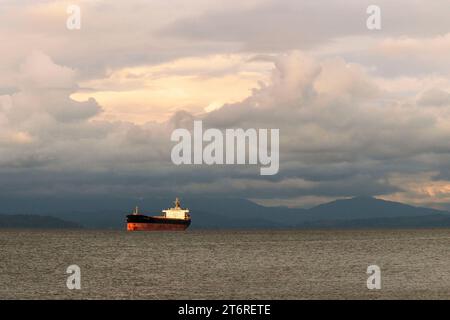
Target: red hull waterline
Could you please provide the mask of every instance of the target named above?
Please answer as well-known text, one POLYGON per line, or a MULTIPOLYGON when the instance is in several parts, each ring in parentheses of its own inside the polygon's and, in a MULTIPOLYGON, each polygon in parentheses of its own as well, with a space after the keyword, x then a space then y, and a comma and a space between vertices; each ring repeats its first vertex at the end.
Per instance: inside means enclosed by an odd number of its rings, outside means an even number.
POLYGON ((127 223, 127 230, 130 231, 183 231, 187 229, 189 225, 183 224, 174 224, 154 223, 127 223))

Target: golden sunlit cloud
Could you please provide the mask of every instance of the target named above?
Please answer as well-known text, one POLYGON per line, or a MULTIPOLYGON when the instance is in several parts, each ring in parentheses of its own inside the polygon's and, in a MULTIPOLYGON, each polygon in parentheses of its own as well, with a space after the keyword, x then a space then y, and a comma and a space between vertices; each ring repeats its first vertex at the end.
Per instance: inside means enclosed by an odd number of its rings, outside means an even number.
POLYGON ((91 97, 95 98, 105 110, 98 118, 111 121, 117 120, 128 121, 140 124, 150 121, 166 121, 176 110, 186 110, 195 114, 212 111, 227 103, 234 103, 242 100, 251 95, 253 89, 259 87, 261 82, 267 84, 273 64, 269 61, 255 61, 244 55, 215 55, 205 57, 187 58, 153 66, 141 66, 121 69, 112 71, 104 78, 86 81, 79 84, 82 89, 70 96, 77 101, 84 101, 91 97))
POLYGON ((441 208, 440 204, 446 203, 450 202, 450 181, 444 180, 436 180, 432 179, 439 173, 435 172, 422 172, 424 173, 408 174, 398 174, 400 173, 391 174, 388 179, 389 183, 402 189, 402 191, 380 197, 381 198, 387 200, 419 205, 427 204, 430 206, 437 208, 441 208))

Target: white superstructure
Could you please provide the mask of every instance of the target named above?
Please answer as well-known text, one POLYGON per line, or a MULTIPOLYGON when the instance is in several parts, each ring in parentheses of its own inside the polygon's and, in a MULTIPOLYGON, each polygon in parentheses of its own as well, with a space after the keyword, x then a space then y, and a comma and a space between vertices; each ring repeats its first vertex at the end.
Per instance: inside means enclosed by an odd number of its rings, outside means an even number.
POLYGON ((175 202, 175 206, 174 208, 170 208, 162 211, 164 214, 165 218, 174 219, 188 219, 190 218, 188 209, 182 209, 180 205, 180 202, 178 198, 176 198, 175 202))

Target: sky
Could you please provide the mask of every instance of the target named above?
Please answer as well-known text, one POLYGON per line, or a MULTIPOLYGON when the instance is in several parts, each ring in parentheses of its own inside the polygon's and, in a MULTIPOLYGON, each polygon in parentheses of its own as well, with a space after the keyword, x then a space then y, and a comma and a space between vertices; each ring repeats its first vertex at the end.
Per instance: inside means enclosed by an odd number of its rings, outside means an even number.
POLYGON ((192 195, 242 197, 267 205, 306 207, 338 198, 366 195, 418 205, 450 209, 450 0, 370 0, 291 1, 283 0, 218 1, 198 0, 128 0, 50 1, 0 0, 0 194, 13 197, 60 196, 75 194, 142 197, 177 193, 186 198, 192 195), (179 127, 190 128, 194 120, 202 120, 207 128, 276 128, 280 130, 280 171, 274 176, 259 176, 259 166, 246 165, 224 166, 175 166, 170 159, 170 132, 179 127), (71 31, 66 27, 67 7, 74 4, 81 8, 81 29, 71 31), (369 30, 366 25, 368 5, 378 5, 381 10, 381 30, 369 30))

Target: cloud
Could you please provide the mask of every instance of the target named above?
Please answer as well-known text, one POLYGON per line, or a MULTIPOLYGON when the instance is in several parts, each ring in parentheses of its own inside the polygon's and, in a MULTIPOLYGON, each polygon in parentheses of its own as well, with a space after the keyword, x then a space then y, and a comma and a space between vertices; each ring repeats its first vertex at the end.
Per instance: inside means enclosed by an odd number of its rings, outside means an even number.
POLYGON ((182 192, 186 194, 223 195, 247 197, 264 203, 298 205, 360 194, 399 198, 415 203, 432 203, 433 196, 447 201, 445 193, 449 170, 450 137, 448 32, 450 28, 446 1, 382 2, 382 31, 374 33, 365 28, 367 1, 331 2, 289 1, 251 1, 238 5, 234 2, 197 0, 187 4, 183 1, 129 1, 125 7, 120 0, 106 1, 82 1, 82 30, 72 32, 65 28, 66 2, 3 1, 0 7, 0 36, 8 46, 3 46, 0 72, 0 175, 3 194, 27 194, 94 193, 136 196, 182 192), (170 160, 170 133, 177 127, 191 127, 193 119, 203 119, 205 127, 280 128, 280 173, 272 177, 259 177, 257 166, 207 167, 175 167, 170 160), (416 177, 419 185, 432 187, 433 192, 419 192, 413 182, 416 177))
POLYGON ((378 46, 378 50, 384 54, 392 56, 403 57, 407 54, 414 58, 430 59, 431 57, 449 60, 448 53, 450 49, 450 32, 445 34, 429 38, 411 37, 389 38, 383 40, 378 46))
MULTIPOLYGON (((373 2, 356 0, 346 1, 344 7, 339 0, 321 2, 282 0, 246 1, 245 4, 222 0, 216 1, 195 0, 188 3, 182 0, 170 1, 155 0, 151 2, 140 0, 129 0, 125 6, 121 0, 104 1, 77 1, 81 8, 82 28, 78 31, 70 31, 66 29, 67 6, 74 3, 67 1, 1 1, 1 11, 0 37, 9 45, 2 47, 2 58, 0 68, 8 69, 18 63, 34 49, 47 53, 60 63, 77 69, 81 77, 88 80, 106 76, 112 70, 145 65, 155 65, 187 57, 199 57, 244 52, 248 54, 271 53, 277 54, 292 50, 312 51, 326 47, 324 54, 339 54, 343 51, 355 62, 366 59, 372 50, 364 45, 372 41, 393 39, 383 43, 392 47, 398 39, 436 39, 434 47, 438 46, 439 36, 444 42, 450 26, 447 11, 448 4, 447 0, 429 1, 377 1, 382 10, 382 30, 375 32, 366 29, 367 7, 373 2), (332 51, 341 45, 338 53, 332 51)), ((411 70, 410 64, 402 70, 411 70)), ((385 69, 393 69, 395 63, 385 69)), ((420 67, 416 65, 412 70, 420 67)))
POLYGON ((10 138, 0 139, 4 150, 0 159, 2 170, 6 170, 10 167, 43 166, 51 164, 59 168, 64 164, 64 157, 68 157, 67 164, 77 158, 75 154, 82 153, 81 146, 84 140, 101 138, 104 124, 95 124, 89 121, 94 116, 101 112, 101 108, 94 99, 78 102, 69 98, 70 94, 77 88, 75 70, 55 64, 50 57, 41 52, 32 52, 22 63, 16 76, 18 91, 8 95, 0 96, 0 121, 2 125, 1 136, 10 138))
POLYGON ((18 91, 10 95, 3 96, 2 110, 10 126, 21 124, 25 125, 32 119, 52 117, 56 120, 65 122, 82 120, 90 118, 100 112, 100 108, 94 99, 90 99, 82 102, 76 102, 68 97, 71 92, 77 88, 75 71, 69 68, 57 65, 46 55, 41 52, 34 52, 30 54, 21 65, 16 78, 18 91))
POLYGON ((449 116, 447 111, 437 107, 437 102, 425 109, 421 107, 424 95, 416 102, 417 93, 407 96, 388 93, 378 85, 379 81, 361 66, 347 63, 341 59, 315 60, 298 52, 278 57, 270 85, 255 91, 252 96, 240 103, 227 105, 206 115, 205 122, 212 127, 227 127, 231 126, 280 128, 281 136, 281 170, 277 178, 279 182, 296 177, 320 182, 320 184, 301 191, 285 188, 283 195, 288 197, 302 194, 306 196, 343 196, 355 194, 386 194, 395 191, 398 186, 385 179, 392 172, 439 169, 439 164, 430 162, 430 158, 447 155, 450 150, 448 143, 450 132, 447 123, 449 116))
POLYGON ((142 124, 148 121, 166 121, 177 109, 188 109, 193 113, 201 113, 221 107, 224 103, 233 103, 242 100, 250 95, 252 89, 258 87, 261 82, 268 81, 268 77, 273 66, 271 63, 251 60, 251 55, 229 54, 231 55, 215 55, 203 57, 194 57, 179 59, 154 66, 148 65, 120 69, 113 71, 105 77, 80 82, 80 90, 70 96, 76 100, 81 101, 93 97, 103 105, 105 112, 100 115, 103 120, 124 120, 142 124), (133 109, 128 108, 131 103, 133 109))
POLYGON ((390 73, 420 76, 422 77, 429 74, 444 75, 448 78, 450 71, 450 58, 448 54, 450 50, 450 34, 447 29, 441 33, 431 36, 407 36, 389 37, 382 39, 377 43, 373 44, 373 48, 369 52, 368 56, 375 60, 380 69, 390 73))
POLYGON ((422 93, 418 101, 419 106, 420 105, 427 106, 449 106, 450 104, 450 93, 446 91, 439 89, 431 89, 422 93))
POLYGON ((411 173, 407 174, 392 173, 388 178, 391 184, 396 185, 401 189, 399 191, 382 197, 387 200, 396 201, 418 205, 424 205, 440 209, 448 209, 448 203, 450 203, 450 184, 448 180, 440 179, 438 177, 438 172, 426 172, 411 173))
POLYGON ((366 28, 366 9, 373 1, 346 1, 344 6, 341 1, 314 2, 306 1, 276 1, 265 1, 256 6, 244 8, 237 6, 229 8, 212 7, 209 11, 186 17, 181 17, 170 24, 162 28, 162 35, 185 39, 234 43, 239 43, 246 50, 252 51, 279 52, 296 49, 307 50, 337 39, 348 37, 375 36, 393 37, 406 36, 427 36, 445 33, 450 29, 450 25, 446 12, 448 4, 445 0, 431 2, 422 0, 412 2, 383 0, 376 3, 381 9, 382 19, 382 29, 375 35, 366 28))
POLYGON ((41 52, 34 51, 29 55, 28 55, 25 61, 21 64, 19 74, 20 75, 19 82, 20 87, 24 88, 43 89, 74 89, 76 85, 75 80, 75 72, 73 69, 55 64, 50 58, 50 57, 41 52))
POLYGON ((268 83, 253 91, 252 95, 237 103, 228 104, 216 110, 195 116, 185 111, 176 112, 167 122, 138 124, 122 121, 94 120, 102 108, 92 99, 81 103, 68 98, 76 88, 76 74, 64 67, 56 65, 47 55, 32 53, 22 65, 29 67, 19 69, 20 91, 11 95, 1 96, 2 145, 3 151, 0 164, 2 175, 10 178, 14 171, 16 182, 10 181, 3 191, 41 193, 43 188, 35 185, 18 186, 23 179, 17 178, 32 169, 36 179, 45 185, 45 192, 74 192, 135 194, 162 194, 176 190, 189 194, 226 194, 268 201, 274 199, 313 199, 349 196, 359 194, 383 195, 399 192, 400 186, 389 178, 392 174, 439 170, 439 161, 429 161, 434 157, 447 156, 450 151, 448 144, 450 129, 446 124, 450 115, 444 109, 433 104, 422 108, 420 93, 393 101, 388 99, 368 70, 358 65, 337 58, 320 60, 300 52, 294 52, 273 57, 275 68, 268 83), (280 173, 272 177, 259 177, 257 166, 214 167, 176 167, 170 161, 170 133, 175 128, 192 126, 192 121, 199 116, 207 127, 280 128, 280 173), (49 69, 64 85, 55 88, 51 83, 36 83, 33 79, 38 79, 49 69), (32 64, 39 63, 41 69, 32 64))

